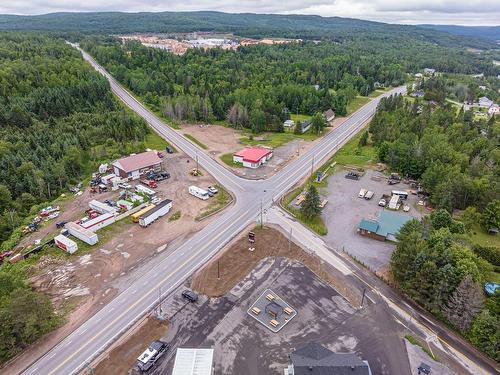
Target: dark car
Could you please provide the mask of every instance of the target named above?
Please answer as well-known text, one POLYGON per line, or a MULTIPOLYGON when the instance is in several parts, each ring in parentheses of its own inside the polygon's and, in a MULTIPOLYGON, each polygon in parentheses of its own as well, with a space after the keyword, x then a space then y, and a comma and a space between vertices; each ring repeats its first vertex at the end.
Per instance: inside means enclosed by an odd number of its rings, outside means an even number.
POLYGON ((165 149, 165 151, 169 154, 173 154, 173 151, 171 147, 167 146, 165 149))
POLYGON ((56 228, 63 228, 67 222, 65 221, 61 221, 56 223, 56 228))
POLYGON ((345 178, 355 180, 359 180, 359 174, 355 172, 349 171, 351 172, 348 172, 345 176, 345 178))
POLYGON ((170 178, 170 174, 167 172, 158 172, 160 173, 156 174, 155 179, 157 181, 162 181, 166 179, 170 178))
POLYGON ((170 347, 167 343, 162 341, 158 340, 152 343, 137 359, 137 366, 141 372, 145 372, 151 369, 158 360, 170 347))
POLYGON ((195 292, 188 290, 186 290, 182 292, 182 297, 183 297, 189 301, 189 302, 193 303, 197 302, 198 298, 198 296, 195 292))

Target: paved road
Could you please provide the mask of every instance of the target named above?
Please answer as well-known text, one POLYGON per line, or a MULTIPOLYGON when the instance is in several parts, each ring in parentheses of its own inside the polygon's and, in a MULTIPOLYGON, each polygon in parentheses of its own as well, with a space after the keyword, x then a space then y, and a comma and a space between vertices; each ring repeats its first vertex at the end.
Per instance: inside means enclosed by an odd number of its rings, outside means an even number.
MULTIPOLYGON (((80 50, 84 58, 109 80, 113 92, 128 106, 147 121, 149 125, 172 144, 194 158, 198 158, 199 164, 233 193, 236 199, 235 205, 176 249, 168 258, 152 266, 149 272, 143 275, 101 310, 26 370, 24 374, 68 375, 81 371, 87 364, 156 304, 160 286, 163 294, 168 294, 247 226, 254 221, 261 209, 269 209, 283 194, 324 161, 328 155, 338 148, 357 132, 374 113, 380 97, 370 102, 355 113, 341 125, 326 136, 311 149, 268 180, 256 181, 246 180, 236 176, 158 118, 140 103, 86 53, 80 50)), ((385 96, 404 91, 404 88, 397 88, 383 95, 385 96)))

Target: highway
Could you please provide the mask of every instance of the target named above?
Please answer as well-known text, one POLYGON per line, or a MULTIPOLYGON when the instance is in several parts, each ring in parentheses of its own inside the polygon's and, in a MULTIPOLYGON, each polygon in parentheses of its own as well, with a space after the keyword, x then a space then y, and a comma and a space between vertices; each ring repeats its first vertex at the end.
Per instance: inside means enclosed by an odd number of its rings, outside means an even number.
MULTIPOLYGON (((109 80, 113 92, 129 107, 144 119, 159 134, 176 147, 198 161, 201 167, 209 173, 221 184, 231 191, 235 198, 235 204, 202 230, 198 232, 177 248, 164 260, 151 265, 150 270, 132 283, 129 287, 27 369, 24 374, 28 375, 41 374, 53 375, 57 374, 66 375, 80 372, 91 360, 95 358, 132 325, 154 307, 158 300, 158 288, 161 288, 163 294, 169 294, 200 266, 204 264, 246 227, 257 219, 262 208, 266 210, 271 208, 288 190, 326 161, 327 157, 361 129, 374 112, 381 97, 376 98, 357 111, 337 128, 329 133, 305 153, 267 180, 247 180, 237 176, 216 161, 197 146, 170 127, 140 103, 91 57, 77 46, 72 45, 80 50, 85 60, 109 80)), ((336 268, 347 276, 354 271, 345 261, 339 258, 336 268)), ((382 97, 404 92, 405 88, 401 87, 385 93, 382 97)))

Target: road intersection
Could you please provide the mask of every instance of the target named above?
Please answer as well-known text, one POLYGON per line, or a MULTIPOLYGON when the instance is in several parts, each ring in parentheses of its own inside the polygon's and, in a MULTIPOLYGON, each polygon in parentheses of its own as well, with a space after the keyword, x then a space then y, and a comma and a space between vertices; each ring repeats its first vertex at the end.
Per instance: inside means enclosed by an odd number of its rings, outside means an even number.
MULTIPOLYGON (((130 93, 124 88, 89 55, 77 46, 72 45, 80 50, 85 60, 108 79, 112 90, 123 102, 140 116, 159 134, 176 147, 194 159, 222 185, 226 187, 235 197, 235 204, 202 230, 194 235, 178 247, 166 258, 158 262, 107 305, 27 369, 24 374, 29 375, 42 374, 53 375, 57 374, 66 375, 80 372, 95 358, 158 303, 158 288, 166 295, 170 293, 198 268, 204 264, 245 228, 255 221, 262 209, 269 210, 288 190, 301 181, 326 161, 328 157, 360 130, 374 113, 381 98, 405 91, 403 87, 396 88, 371 101, 348 118, 337 128, 330 132, 305 153, 267 180, 247 180, 235 175, 190 141, 170 127, 145 107, 130 93)), ((361 280, 356 267, 332 250, 327 255, 335 267, 345 275, 361 280)), ((481 359, 488 370, 492 366, 477 353, 473 352, 474 361, 481 359)), ((380 292, 369 286, 369 298, 376 299, 380 292)))

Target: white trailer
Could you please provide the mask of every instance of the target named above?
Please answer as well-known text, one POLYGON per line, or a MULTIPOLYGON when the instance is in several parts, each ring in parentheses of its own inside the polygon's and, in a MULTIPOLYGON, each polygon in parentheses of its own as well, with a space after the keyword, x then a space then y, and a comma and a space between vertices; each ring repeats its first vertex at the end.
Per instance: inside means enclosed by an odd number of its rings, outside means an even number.
POLYGON ((107 204, 100 202, 96 200, 93 200, 89 202, 89 207, 94 210, 102 214, 109 213, 116 214, 117 211, 115 207, 112 207, 107 204))
POLYGON ((80 224, 83 228, 87 229, 93 232, 97 231, 97 230, 109 225, 115 222, 116 218, 114 214, 110 213, 105 213, 93 219, 92 219, 80 224))
POLYGON ((143 193, 151 197, 155 195, 156 193, 155 191, 143 185, 139 184, 138 184, 135 189, 137 193, 143 193))
POLYGON ((113 173, 112 173, 105 176, 101 177, 101 181, 105 184, 107 185, 111 184, 111 181, 117 176, 113 173))
POLYGON ((205 200, 209 199, 209 196, 208 191, 202 189, 196 186, 190 186, 189 189, 189 193, 194 196, 200 199, 205 200))
POLYGON ((165 215, 169 212, 172 207, 172 200, 166 199, 161 202, 157 204, 155 208, 151 209, 139 218, 139 223, 142 227, 146 227, 152 223, 159 218, 165 215))
POLYGON ((400 206, 400 202, 401 198, 399 195, 393 195, 388 205, 388 208, 392 210, 398 210, 400 206))
POLYGON ((54 238, 54 240, 55 244, 64 251, 70 253, 68 254, 72 254, 78 250, 78 246, 75 242, 63 235, 59 235, 54 238))
POLYGON ((98 238, 97 234, 88 229, 85 228, 73 222, 69 222, 65 224, 65 228, 67 229, 69 234, 73 236, 90 245, 94 245, 98 242, 98 238))

